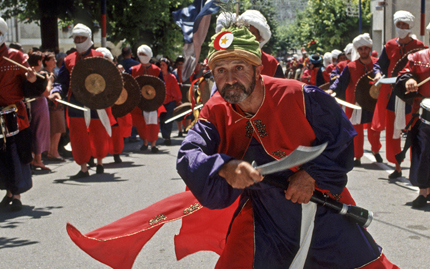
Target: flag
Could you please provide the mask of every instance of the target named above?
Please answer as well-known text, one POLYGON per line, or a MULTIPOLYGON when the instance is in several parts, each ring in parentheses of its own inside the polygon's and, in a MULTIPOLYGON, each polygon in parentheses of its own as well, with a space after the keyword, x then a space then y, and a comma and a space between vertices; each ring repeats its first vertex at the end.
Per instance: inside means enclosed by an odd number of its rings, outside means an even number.
POLYGON ((173 12, 173 18, 176 24, 181 27, 183 33, 184 39, 183 55, 185 60, 182 75, 183 81, 186 81, 191 75, 193 73, 199 59, 201 50, 201 46, 207 34, 210 23, 211 15, 219 11, 220 7, 216 4, 218 0, 195 0, 191 5, 173 12))

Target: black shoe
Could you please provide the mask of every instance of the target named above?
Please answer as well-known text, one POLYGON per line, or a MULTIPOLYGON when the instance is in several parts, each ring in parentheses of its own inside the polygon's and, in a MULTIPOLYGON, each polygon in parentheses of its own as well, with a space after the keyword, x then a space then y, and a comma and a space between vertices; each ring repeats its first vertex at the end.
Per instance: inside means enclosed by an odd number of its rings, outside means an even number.
POLYGON ((122 163, 122 161, 119 154, 116 154, 112 157, 114 157, 114 162, 117 163, 122 163))
POLYGON ((95 167, 96 165, 94 161, 94 157, 91 156, 91 157, 88 163, 87 163, 89 167, 95 167))
POLYGON ((163 145, 171 145, 171 140, 169 139, 165 139, 163 143, 163 145))
POLYGON ((140 149, 142 151, 144 151, 148 149, 148 145, 145 145, 143 144, 140 149))
POLYGON ((158 148, 154 146, 155 147, 151 147, 151 151, 152 153, 156 153, 160 150, 158 148))
POLYGON ((361 162, 360 159, 356 159, 355 161, 354 159, 354 167, 358 167, 361 166, 361 162))
POLYGON ((181 132, 179 132, 177 136, 178 137, 183 137, 183 133, 181 132))
POLYGON ((419 195, 412 203, 412 207, 415 208, 422 208, 422 207, 426 206, 427 202, 427 200, 423 195, 419 195))
POLYGON ((104 172, 104 167, 103 166, 98 164, 96 168, 96 174, 103 174, 104 172))
POLYGON ((88 171, 84 172, 83 171, 79 171, 76 175, 71 176, 70 179, 78 179, 86 177, 89 177, 89 173, 88 171))
POLYGON ((388 176, 389 179, 393 179, 398 178, 402 176, 402 172, 401 171, 399 172, 395 170, 395 171, 388 176))
POLYGON ((383 160, 380 154, 378 153, 376 154, 374 154, 374 156, 376 160, 377 163, 382 163, 383 161, 383 160))
POLYGON ((5 196, 0 203, 0 207, 5 207, 9 205, 12 201, 13 200, 12 197, 8 197, 6 194, 5 196))
POLYGON ((14 198, 13 200, 12 198, 11 209, 13 211, 18 211, 22 210, 22 202, 18 199, 14 198))

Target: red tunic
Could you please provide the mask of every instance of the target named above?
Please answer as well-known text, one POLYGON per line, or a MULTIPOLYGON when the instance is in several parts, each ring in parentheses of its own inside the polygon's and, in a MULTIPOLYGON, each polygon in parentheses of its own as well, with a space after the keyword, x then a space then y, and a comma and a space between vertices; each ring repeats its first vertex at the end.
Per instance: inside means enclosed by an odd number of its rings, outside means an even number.
POLYGON ((279 64, 277 60, 272 55, 268 54, 261 50, 262 55, 261 56, 262 63, 263 65, 263 69, 261 72, 262 75, 272 76, 273 77, 275 75, 277 68, 279 64))
POLYGON ((326 70, 328 74, 329 72, 329 74, 334 70, 336 66, 332 63, 328 64, 330 65, 327 65, 326 70))
POLYGON ((199 116, 199 120, 206 120, 212 123, 218 131, 221 139, 218 152, 223 153, 238 159, 242 159, 253 137, 261 144, 269 155, 277 159, 288 155, 296 148, 300 145, 311 146, 315 138, 315 133, 306 118, 305 112, 303 90, 303 83, 295 80, 281 79, 274 78, 267 76, 263 76, 266 93, 261 107, 266 107, 260 110, 251 118, 246 118, 239 108, 234 109, 232 104, 225 101, 217 91, 204 106, 199 116), (277 126, 287 126, 281 130, 277 126))
POLYGON ((18 109, 18 115, 17 120, 19 127, 19 131, 29 127, 29 122, 25 106, 22 101, 24 98, 23 87, 23 83, 26 78, 25 76, 26 70, 4 59, 3 57, 9 58, 27 67, 30 67, 27 61, 27 57, 20 51, 9 48, 5 45, 0 47, 0 107, 5 107, 12 104, 16 104, 18 109))

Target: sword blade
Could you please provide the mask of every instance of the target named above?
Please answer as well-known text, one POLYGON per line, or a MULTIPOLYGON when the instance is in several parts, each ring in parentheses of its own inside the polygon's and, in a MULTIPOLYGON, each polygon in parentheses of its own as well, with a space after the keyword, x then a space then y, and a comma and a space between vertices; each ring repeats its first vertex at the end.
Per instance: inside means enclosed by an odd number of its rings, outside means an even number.
POLYGON ((396 83, 397 77, 392 77, 388 78, 381 78, 377 83, 377 84, 374 85, 377 86, 378 83, 385 84, 392 84, 396 83))
POLYGON ((336 101, 340 104, 353 109, 359 109, 357 110, 363 109, 360 106, 352 104, 348 102, 342 100, 338 98, 334 97, 336 101))
POLYGON ((300 146, 294 150, 291 154, 279 160, 274 161, 260 166, 255 166, 255 162, 252 163, 254 167, 262 176, 273 173, 286 170, 290 168, 298 166, 312 160, 321 154, 327 146, 327 142, 318 146, 310 147, 304 146, 300 146))
POLYGON ((86 109, 86 108, 75 105, 63 100, 59 99, 56 99, 54 100, 65 105, 78 109, 84 111, 88 111, 88 109, 86 109))
MULTIPOLYGON (((175 120, 192 112, 191 108, 190 110, 189 108, 188 110, 171 118, 169 118, 169 119, 165 121, 165 124, 169 123, 175 120)), ((204 104, 201 104, 195 107, 194 106, 194 110, 200 109, 203 105, 204 104)))

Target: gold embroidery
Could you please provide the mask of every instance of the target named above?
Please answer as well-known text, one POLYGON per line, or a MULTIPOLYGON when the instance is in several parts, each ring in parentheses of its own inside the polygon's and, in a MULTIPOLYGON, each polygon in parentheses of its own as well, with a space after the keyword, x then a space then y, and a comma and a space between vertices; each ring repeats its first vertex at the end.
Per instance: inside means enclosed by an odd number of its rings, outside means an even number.
POLYGON ((274 155, 280 158, 282 158, 286 156, 287 156, 285 152, 278 150, 272 153, 272 155, 274 155))
POLYGON ((245 127, 246 131, 246 132, 245 136, 250 138, 252 137, 253 129, 251 125, 250 121, 247 121, 247 123, 245 127))
POLYGON ((192 205, 189 207, 185 209, 184 209, 183 213, 185 214, 183 215, 187 215, 203 207, 198 203, 194 203, 196 204, 192 205))
POLYGON ((262 123, 262 120, 256 120, 252 123, 255 125, 260 136, 261 137, 263 137, 268 136, 268 135, 265 128, 265 124, 262 123))
POLYGON ((153 225, 161 221, 163 221, 167 219, 167 217, 163 214, 161 214, 157 216, 153 219, 149 221, 149 225, 153 225))

